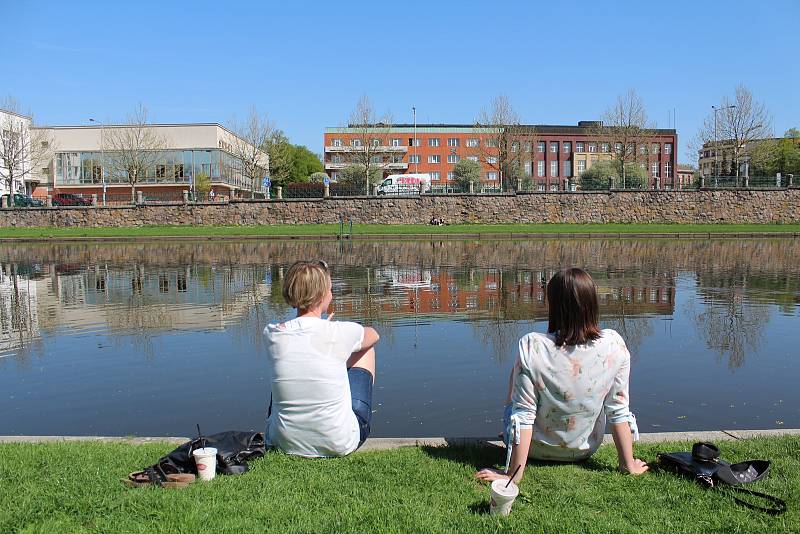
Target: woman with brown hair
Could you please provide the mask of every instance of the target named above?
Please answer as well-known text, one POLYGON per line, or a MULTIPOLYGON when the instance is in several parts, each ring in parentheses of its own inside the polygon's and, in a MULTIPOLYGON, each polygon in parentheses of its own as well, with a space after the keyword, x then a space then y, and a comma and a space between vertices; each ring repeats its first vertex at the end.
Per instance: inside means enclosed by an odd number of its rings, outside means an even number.
POLYGON ((478 479, 488 481, 507 478, 519 468, 514 479, 517 483, 523 478, 527 458, 567 462, 584 460, 591 456, 601 444, 607 420, 610 425, 619 460, 619 470, 633 474, 641 474, 648 470, 647 463, 634 458, 632 442, 638 438, 636 420, 629 407, 630 355, 620 335, 612 329, 599 330, 598 321, 598 304, 596 286, 588 273, 577 267, 559 271, 547 284, 547 296, 549 317, 547 334, 531 333, 520 339, 518 356, 510 377, 510 387, 506 410, 506 441, 508 452, 505 470, 483 469, 475 474, 478 479))

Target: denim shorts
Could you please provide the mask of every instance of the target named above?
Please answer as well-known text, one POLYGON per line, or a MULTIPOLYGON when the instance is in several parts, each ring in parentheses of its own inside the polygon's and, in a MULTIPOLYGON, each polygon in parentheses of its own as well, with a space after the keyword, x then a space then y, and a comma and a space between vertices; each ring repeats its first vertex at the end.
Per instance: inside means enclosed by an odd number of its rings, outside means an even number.
POLYGON ((367 370, 362 368, 354 367, 347 370, 350 387, 352 403, 352 409, 359 423, 360 438, 358 448, 365 442, 370 432, 372 411, 373 375, 367 370))

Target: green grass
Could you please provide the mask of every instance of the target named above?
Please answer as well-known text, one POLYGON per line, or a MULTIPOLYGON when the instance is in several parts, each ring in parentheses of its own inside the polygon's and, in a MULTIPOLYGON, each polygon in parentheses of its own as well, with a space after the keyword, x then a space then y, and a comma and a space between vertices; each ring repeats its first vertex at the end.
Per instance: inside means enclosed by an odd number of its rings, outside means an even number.
MULTIPOLYGON (((466 234, 541 234, 545 233, 564 234, 576 233, 585 234, 610 234, 709 233, 732 233, 765 232, 780 234, 800 232, 800 224, 787 225, 779 224, 752 224, 730 225, 710 224, 706 225, 654 224, 461 224, 443 226, 411 225, 357 224, 353 226, 353 235, 418 235, 441 234, 449 235, 466 234)), ((0 228, 0 238, 121 237, 162 237, 167 236, 196 237, 303 236, 307 237, 324 236, 335 236, 339 230, 339 224, 320 224, 316 225, 212 226, 151 226, 120 228, 46 227, 34 227, 0 228)))
MULTIPOLYGON (((726 495, 664 472, 635 477, 617 474, 614 447, 604 446, 591 460, 581 465, 531 464, 521 485, 522 494, 508 519, 485 515, 488 504, 488 488, 472 479, 474 469, 502 461, 499 450, 472 447, 412 448, 355 454, 341 459, 312 460, 292 457, 273 452, 251 463, 251 472, 235 477, 220 477, 209 483, 196 483, 183 490, 126 487, 119 481, 129 472, 153 463, 173 447, 163 444, 133 445, 92 443, 12 444, 0 445, 0 532, 246 532, 251 531, 334 532, 565 532, 800 532, 800 513, 797 495, 800 488, 800 438, 784 437, 719 443, 723 458, 735 461, 765 457, 774 461, 769 478, 750 487, 786 499, 790 509, 785 515, 774 517, 738 506, 726 495)), ((652 462, 657 451, 689 450, 689 442, 638 446, 637 455, 652 462)))

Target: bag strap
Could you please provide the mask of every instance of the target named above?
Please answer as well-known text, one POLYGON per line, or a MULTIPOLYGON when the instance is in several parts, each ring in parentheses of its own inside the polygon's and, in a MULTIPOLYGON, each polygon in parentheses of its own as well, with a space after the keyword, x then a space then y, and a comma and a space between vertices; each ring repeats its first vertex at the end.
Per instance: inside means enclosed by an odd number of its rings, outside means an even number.
MULTIPOLYGON (((776 505, 773 507, 768 507, 762 506, 748 502, 739 498, 734 495, 731 495, 735 502, 747 508, 776 516, 785 513, 787 509, 787 505, 785 501, 777 497, 763 493, 750 490, 735 486, 726 486, 726 489, 732 493, 741 493, 760 498, 776 505)), ((724 493, 721 485, 714 485, 713 487, 724 493)))

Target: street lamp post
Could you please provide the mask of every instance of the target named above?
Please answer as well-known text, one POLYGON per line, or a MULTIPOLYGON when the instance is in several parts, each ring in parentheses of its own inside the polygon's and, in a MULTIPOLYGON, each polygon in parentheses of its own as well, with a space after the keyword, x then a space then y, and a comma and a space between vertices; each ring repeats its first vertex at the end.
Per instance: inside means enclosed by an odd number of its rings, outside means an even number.
POLYGON ((418 165, 417 146, 416 123, 416 108, 412 106, 413 122, 413 133, 414 155, 415 173, 418 173, 418 165))
POLYGON ((101 128, 101 171, 102 193, 102 203, 104 207, 106 204, 106 183, 105 178, 106 166, 104 156, 104 123, 100 122, 93 118, 89 118, 89 122, 100 124, 101 128))
POLYGON ((736 107, 735 105, 730 105, 722 107, 718 107, 711 105, 714 112, 714 136, 715 158, 715 187, 719 186, 718 185, 719 169, 719 149, 717 145, 717 112, 723 110, 732 109, 736 107))

